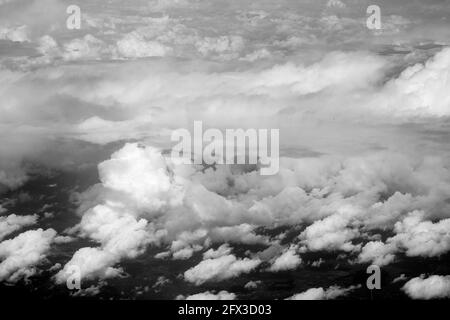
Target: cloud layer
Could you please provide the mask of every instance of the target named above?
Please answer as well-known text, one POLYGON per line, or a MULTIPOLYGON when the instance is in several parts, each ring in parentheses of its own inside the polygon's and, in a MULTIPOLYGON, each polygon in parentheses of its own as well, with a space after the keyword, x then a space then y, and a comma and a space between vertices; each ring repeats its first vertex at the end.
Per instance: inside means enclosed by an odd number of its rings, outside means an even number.
MULTIPOLYGON (((87 293, 102 291, 95 281, 127 276, 126 263, 145 257, 161 263, 185 265, 178 279, 193 288, 220 285, 231 279, 268 273, 274 276, 293 273, 311 264, 307 255, 334 254, 350 265, 375 263, 383 267, 407 257, 438 258, 450 252, 450 202, 449 131, 450 107, 450 58, 448 18, 449 7, 441 2, 393 1, 383 4, 383 28, 375 33, 365 27, 367 1, 340 0, 320 1, 231 1, 225 7, 221 1, 109 1, 107 13, 102 2, 96 0, 82 6, 81 30, 68 30, 65 26, 67 1, 44 0, 18 1, 0 1, 0 196, 0 253, 0 281, 17 282, 35 275, 47 267, 54 245, 75 239, 82 245, 72 247, 59 268, 49 269, 55 282, 64 285, 72 265, 79 266, 83 278, 94 283, 87 293), (280 130, 280 171, 274 176, 261 176, 257 165, 183 165, 167 156, 172 144, 170 136, 177 127, 191 130, 194 120, 203 121, 204 128, 274 128, 280 130), (33 212, 10 211, 14 191, 41 177, 67 171, 82 179, 80 171, 96 165, 99 180, 84 191, 74 185, 68 191, 77 208, 75 222, 63 231, 33 212)), ((402 290, 412 298, 447 298, 447 276, 412 278, 402 290)), ((356 288, 315 287, 290 297, 294 299, 332 299, 345 296, 356 288)), ((235 299, 234 293, 209 287, 179 298, 235 299)), ((261 284, 256 279, 248 287, 261 284)))

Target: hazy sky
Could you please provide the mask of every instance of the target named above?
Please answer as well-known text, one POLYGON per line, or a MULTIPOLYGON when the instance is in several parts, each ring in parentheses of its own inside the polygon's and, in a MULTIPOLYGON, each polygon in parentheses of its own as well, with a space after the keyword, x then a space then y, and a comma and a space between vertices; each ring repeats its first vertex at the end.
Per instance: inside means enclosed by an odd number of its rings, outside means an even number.
MULTIPOLYGON (((9 0, 1 2, 0 21, 1 123, 4 157, 29 156, 47 139, 68 137, 103 143, 122 139, 151 137, 154 143, 167 139, 171 127, 190 126, 193 120, 200 119, 216 126, 286 126, 282 133, 282 143, 314 149, 334 148, 337 130, 344 136, 359 137, 375 146, 399 130, 408 132, 399 139, 416 139, 417 129, 389 126, 409 121, 404 115, 423 116, 448 114, 448 110, 425 101, 416 101, 406 107, 399 106, 406 101, 401 95, 409 90, 382 85, 407 67, 427 60, 446 45, 450 35, 448 1, 378 1, 381 11, 382 30, 369 30, 366 25, 368 1, 193 1, 189 0, 165 1, 54 1, 9 0), (81 8, 81 27, 78 31, 66 28, 67 6, 75 4, 81 8), (372 126, 383 124, 383 130, 375 129, 375 134, 363 123, 367 120, 372 126)), ((349 148, 341 138, 338 148, 349 148)), ((396 83, 405 87, 411 83, 396 83)))

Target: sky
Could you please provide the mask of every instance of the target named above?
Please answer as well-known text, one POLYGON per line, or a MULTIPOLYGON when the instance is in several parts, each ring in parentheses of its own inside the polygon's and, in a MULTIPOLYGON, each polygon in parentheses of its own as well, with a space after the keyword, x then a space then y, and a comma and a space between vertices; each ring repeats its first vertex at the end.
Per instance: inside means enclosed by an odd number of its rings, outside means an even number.
MULTIPOLYGON (((65 263, 53 268, 55 284, 65 283, 70 265, 80 265, 83 276, 94 283, 126 274, 120 263, 145 255, 148 248, 159 248, 158 259, 188 260, 195 254, 203 254, 203 261, 188 268, 181 277, 194 286, 217 281, 217 291, 200 293, 208 297, 236 297, 235 293, 220 290, 220 282, 262 269, 274 272, 302 267, 304 252, 341 251, 349 263, 375 263, 382 266, 395 262, 398 256, 435 257, 449 252, 450 201, 449 135, 450 103, 450 2, 446 0, 413 1, 300 0, 257 1, 243 0, 73 1, 41 0, 0 0, 0 195, 25 187, 35 176, 59 170, 76 172, 87 166, 97 166, 99 180, 85 191, 75 193, 78 221, 66 230, 35 228, 42 217, 12 212, 0 201, 0 281, 16 282, 38 272, 55 245, 86 238, 96 244, 75 251, 65 263), (280 130, 280 173, 266 178, 244 166, 222 166, 214 170, 176 164, 163 155, 171 147, 170 134, 175 128, 191 128, 196 119, 213 128, 275 128, 280 130), (256 231, 259 227, 268 228, 304 226, 292 242, 282 241, 285 235, 263 236, 256 231), (375 4, 381 8, 381 30, 367 28, 367 6, 375 4), (81 10, 81 29, 68 29, 66 8, 76 4, 81 10), (233 247, 244 244, 266 245, 267 249, 238 256, 233 247), (391 233, 387 238, 381 235, 380 230, 391 233), (99 161, 99 154, 108 154, 99 161)), ((449 297, 450 279, 443 274, 428 278, 418 275, 402 289, 409 297, 449 297), (434 283, 436 290, 424 290, 424 283, 434 283)), ((330 286, 293 294, 291 298, 332 299, 354 289, 330 286)))

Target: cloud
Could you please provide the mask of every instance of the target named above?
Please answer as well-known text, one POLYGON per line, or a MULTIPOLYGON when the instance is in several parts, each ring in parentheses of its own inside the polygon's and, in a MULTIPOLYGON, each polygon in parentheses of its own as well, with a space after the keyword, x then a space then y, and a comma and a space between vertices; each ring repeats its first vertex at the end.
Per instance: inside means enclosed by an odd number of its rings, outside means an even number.
POLYGON ((319 288, 311 288, 304 292, 296 294, 286 299, 289 300, 329 300, 348 295, 352 291, 360 287, 361 286, 351 286, 347 288, 342 288, 338 286, 332 286, 327 289, 319 288))
POLYGON ((161 57, 165 56, 171 52, 171 49, 156 41, 150 41, 145 39, 140 33, 136 32, 132 32, 127 34, 121 39, 117 43, 117 50, 119 55, 126 58, 132 58, 155 57, 161 57))
POLYGON ((172 180, 168 172, 166 161, 157 149, 151 148, 140 147, 135 144, 128 144, 112 155, 110 160, 105 161, 99 165, 100 180, 105 188, 127 195, 137 206, 153 212, 157 212, 169 206, 179 203, 177 191, 172 184, 172 180))
POLYGON ((249 272, 256 268, 261 262, 259 259, 252 260, 247 258, 241 259, 235 258, 237 257, 231 254, 216 258, 203 260, 197 265, 184 273, 184 277, 186 281, 199 285, 209 281, 220 281, 239 276, 240 274, 249 272))
POLYGON ((1 0, 0 3, 0 5, 6 4, 13 1, 14 0, 1 0))
POLYGON ((145 219, 137 220, 131 215, 121 211, 121 207, 113 208, 105 206, 96 206, 83 216, 82 222, 77 226, 82 236, 88 236, 101 243, 103 247, 97 248, 92 248, 88 247, 79 249, 72 258, 56 276, 56 280, 59 284, 66 279, 69 275, 70 266, 74 265, 79 267, 84 278, 91 279, 96 277, 107 278, 120 275, 120 270, 112 267, 124 258, 134 258, 143 253, 148 243, 152 242, 151 234, 146 232, 147 222, 145 219))
POLYGON ((346 6, 347 5, 343 2, 339 0, 329 0, 326 5, 331 8, 333 7, 340 8, 345 8, 346 6))
POLYGON ((24 168, 19 165, 12 163, 3 163, 0 160, 0 164, 2 164, 2 168, 0 170, 0 192, 2 192, 4 188, 8 189, 13 190, 21 186, 28 180, 28 176, 24 168))
MULTIPOLYGON (((304 158, 282 158, 279 176, 262 177, 256 172, 219 167, 217 171, 209 170, 203 171, 194 165, 180 165, 163 156, 157 148, 135 143, 125 146, 99 165, 100 183, 81 194, 79 198, 81 222, 70 231, 98 242, 100 247, 85 250, 101 251, 98 270, 86 271, 87 276, 104 277, 106 272, 125 259, 132 259, 143 253, 148 246, 168 246, 163 256, 170 256, 174 259, 190 259, 195 252, 208 248, 214 243, 256 244, 273 245, 275 239, 257 233, 258 227, 273 227, 274 220, 280 226, 292 226, 303 222, 308 224, 299 237, 305 250, 337 250, 360 253, 359 262, 364 263, 371 261, 386 264, 393 261, 395 253, 407 246, 408 236, 401 234, 416 232, 402 227, 408 220, 401 223, 411 209, 428 210, 420 219, 442 217, 447 209, 445 187, 450 180, 448 171, 441 162, 424 159, 411 159, 399 154, 384 152, 349 158, 332 157, 304 158), (375 241, 365 243, 368 231, 390 226, 394 234, 391 246, 375 241), (387 215, 389 208, 395 208, 395 214, 387 215)), ((301 260, 292 249, 283 253, 278 249, 273 254, 263 259, 271 262, 274 271, 297 267, 301 260)), ((208 263, 231 264, 233 257, 226 246, 204 253, 208 263)), ((445 227, 445 219, 432 228, 438 235, 445 227)), ((419 242, 427 240, 419 237, 415 242, 419 242)), ((212 279, 222 276, 213 274, 212 279)))
POLYGON ((213 249, 209 249, 208 251, 204 252, 203 257, 204 260, 209 259, 214 259, 218 258, 222 256, 228 255, 230 254, 232 250, 227 243, 225 243, 215 250, 213 249))
POLYGON ((66 269, 74 264, 80 267, 84 277, 89 278, 98 277, 108 277, 121 274, 113 266, 125 258, 134 258, 144 252, 148 244, 157 242, 164 233, 153 230, 153 226, 149 224, 148 220, 140 217, 144 212, 149 215, 154 215, 173 200, 169 196, 172 186, 166 167, 165 160, 152 148, 140 148, 137 144, 133 145, 130 144, 112 155, 111 159, 99 164, 100 178, 102 185, 89 190, 85 195, 85 210, 80 223, 70 231, 84 237, 88 237, 101 244, 101 248, 83 248, 77 251, 57 277, 57 281, 61 282, 67 275, 66 269), (91 263, 91 257, 95 257, 95 264, 91 263), (102 204, 96 205, 98 200, 103 200, 102 204), (89 197, 93 197, 92 201, 89 197))
MULTIPOLYGON (((272 271, 295 269, 302 263, 298 251, 342 251, 352 253, 359 263, 373 262, 384 265, 394 262, 400 252, 410 256, 435 257, 447 253, 450 179, 448 137, 450 58, 448 22, 438 16, 449 11, 443 4, 402 4, 402 16, 388 14, 383 20, 383 37, 374 37, 361 21, 361 10, 342 1, 265 3, 263 10, 256 10, 251 0, 231 3, 225 8, 216 2, 180 1, 159 1, 134 7, 135 1, 117 2, 106 12, 95 3, 82 11, 82 30, 70 32, 65 29, 65 4, 54 0, 2 2, 0 17, 0 192, 21 187, 34 175, 53 170, 73 171, 98 163, 99 182, 77 196, 79 222, 69 230, 70 238, 55 236, 51 243, 63 243, 80 236, 91 244, 76 251, 54 278, 62 284, 72 263, 80 266, 86 279, 107 278, 123 275, 123 262, 143 255, 150 246, 158 258, 182 259, 194 283, 231 277, 253 270, 264 260, 272 271), (279 128, 281 133, 280 174, 261 178, 256 167, 179 165, 164 155, 171 146, 169 135, 177 127, 190 129, 193 120, 202 120, 207 128, 279 128), (293 240, 283 247, 278 227, 292 230, 293 240), (251 248, 245 258, 238 258, 231 250, 243 244, 251 248), (189 259, 203 253, 204 261, 192 267, 189 259), (112 147, 119 149, 104 162, 112 147), (218 265, 217 274, 207 268, 218 265)), ((0 236, 6 236, 32 223, 31 218, 8 217, 0 219, 0 236)), ((398 4, 390 3, 386 11, 398 12, 398 4)), ((327 289, 312 291, 326 297, 327 289)))
POLYGON ((415 211, 410 213, 402 220, 395 223, 394 229, 395 235, 387 239, 385 243, 378 241, 373 241, 366 244, 363 248, 359 256, 359 262, 367 262, 371 261, 380 266, 389 264, 393 261, 397 252, 403 252, 408 256, 434 257, 447 253, 450 249, 448 232, 450 225, 450 219, 443 219, 434 223, 429 220, 425 220, 425 213, 422 211, 415 211))
MULTIPOLYGON (((394 114, 399 116, 403 114, 418 116, 448 116, 450 115, 448 106, 450 102, 448 95, 444 94, 449 89, 450 83, 448 79, 450 63, 450 48, 445 48, 424 64, 417 64, 404 70, 399 77, 392 80, 387 83, 383 92, 384 96, 381 98, 395 99, 389 102, 383 100, 384 106, 394 111, 394 114)), ((380 102, 377 98, 376 102, 380 102)))
POLYGON ((244 40, 239 36, 223 36, 215 38, 206 37, 196 42, 196 48, 202 55, 207 56, 212 52, 222 54, 227 54, 227 53, 232 55, 239 51, 243 49, 244 44, 244 40))
POLYGON ((408 279, 405 274, 401 274, 401 275, 397 277, 393 280, 392 279, 392 283, 397 283, 402 281, 406 281, 408 279))
MULTIPOLYGON (((98 39, 94 35, 87 34, 82 38, 78 39, 74 39, 64 45, 63 52, 62 54, 65 60, 76 60, 81 59, 92 60, 100 59, 103 54, 107 53, 106 51, 104 42, 98 39)), ((45 42, 41 46, 41 52, 46 53, 51 52, 51 50, 54 50, 55 44, 51 42, 50 38, 45 38, 41 40, 45 42)))
POLYGON ((423 276, 414 278, 410 280, 403 286, 402 290, 410 297, 414 299, 422 299, 424 300, 446 298, 450 297, 450 276, 442 276, 434 275, 426 278, 423 276))
POLYGON ((248 290, 256 289, 262 282, 263 281, 258 280, 256 281, 250 281, 245 284, 244 288, 248 290))
POLYGON ((397 251, 396 247, 388 244, 384 244, 383 242, 379 241, 370 241, 363 247, 361 252, 358 257, 359 262, 364 263, 371 262, 376 265, 381 266, 387 265, 394 261, 395 257, 395 252, 397 251))
POLYGON ((407 256, 419 256, 430 257, 439 256, 449 251, 450 249, 450 236, 448 233, 450 226, 450 219, 444 219, 434 223, 431 221, 424 221, 425 212, 415 211, 407 216, 403 221, 400 221, 395 224, 395 229, 396 235, 392 238, 388 239, 388 242, 397 244, 400 248, 404 249, 407 256))
POLYGON ((35 274, 38 271, 36 267, 46 259, 47 254, 56 235, 56 231, 52 229, 42 230, 44 229, 37 229, 24 232, 12 239, 4 241, 0 243, 0 257, 1 261, 0 266, 0 281, 16 282, 23 278, 27 278, 35 274))
POLYGON ((210 238, 215 242, 228 242, 232 243, 255 244, 268 244, 268 239, 264 236, 255 234, 256 226, 245 223, 234 226, 229 226, 217 227, 212 229, 209 234, 210 238))
POLYGON ((223 290, 219 292, 215 294, 215 293, 208 291, 205 292, 187 296, 186 297, 182 295, 176 297, 177 300, 234 300, 236 299, 236 295, 234 293, 230 293, 226 291, 223 290))
POLYGON ((348 213, 346 208, 341 208, 342 211, 326 218, 315 222, 306 228, 300 236, 306 244, 310 250, 316 251, 321 250, 335 250, 337 249, 345 251, 352 251, 359 248, 352 244, 351 240, 358 236, 359 232, 349 226, 349 221, 348 213))
POLYGON ((75 297, 90 297, 95 296, 99 294, 101 290, 101 286, 94 286, 94 285, 87 288, 78 290, 72 294, 75 297))
POLYGON ((30 226, 36 223, 38 219, 38 215, 32 215, 20 216, 13 214, 7 216, 0 216, 0 241, 8 235, 23 228, 23 227, 30 226))
POLYGON ((100 62, 114 51, 109 44, 91 34, 60 44, 60 40, 48 35, 39 38, 39 51, 49 56, 64 56, 68 59, 100 60, 95 65, 81 64, 76 67, 62 64, 40 69, 31 76, 25 72, 2 70, 1 74, 4 84, 0 114, 5 123, 1 129, 9 138, 2 153, 1 170, 8 185, 20 185, 26 176, 20 169, 6 175, 7 167, 18 166, 24 158, 35 160, 48 145, 48 136, 84 140, 96 143, 105 143, 127 139, 148 139, 152 142, 162 139, 167 147, 170 128, 191 126, 191 119, 202 119, 209 125, 220 128, 238 125, 242 127, 280 127, 283 142, 296 141, 292 148, 310 148, 317 152, 346 153, 347 147, 352 151, 375 145, 386 148, 413 146, 413 138, 424 139, 418 132, 399 129, 392 133, 380 129, 386 124, 407 122, 416 117, 424 118, 445 116, 445 97, 441 97, 448 87, 446 80, 448 50, 444 49, 426 64, 408 68, 397 78, 380 85, 390 70, 391 63, 387 58, 364 52, 332 52, 312 63, 293 61, 275 64, 270 62, 267 67, 250 67, 237 71, 232 68, 215 72, 208 64, 198 67, 194 62, 178 63, 172 60, 120 63, 100 62), (415 86, 425 89, 423 96, 411 93, 415 86), (359 124, 369 122, 374 129, 359 124), (348 138, 355 142, 348 147, 348 138), (24 125, 16 126, 10 124, 18 122, 24 125), (291 123, 301 124, 292 128, 291 123), (418 108, 420 104, 430 106, 418 108), (369 138, 373 144, 367 144, 369 138))
POLYGON ((291 246, 290 248, 286 250, 279 256, 275 259, 269 269, 271 271, 276 272, 280 271, 293 270, 295 269, 301 264, 302 260, 296 253, 296 248, 295 246, 291 246))
POLYGON ((170 283, 172 281, 163 276, 159 276, 157 280, 152 287, 155 291, 159 291, 161 288, 170 283))
POLYGON ((29 42, 30 40, 28 36, 27 26, 25 25, 21 25, 23 26, 12 28, 1 28, 1 25, 0 28, 0 39, 13 41, 14 42, 29 42))
MULTIPOLYGON (((127 144, 99 166, 100 183, 84 193, 79 212, 82 219, 73 232, 97 242, 102 253, 102 271, 94 270, 92 274, 102 274, 125 259, 137 257, 148 245, 165 246, 174 259, 188 259, 197 251, 209 248, 211 244, 235 243, 271 245, 270 237, 258 234, 259 227, 308 224, 299 238, 307 250, 338 250, 359 252, 362 247, 361 261, 380 258, 380 263, 390 262, 395 254, 378 243, 366 244, 365 232, 385 227, 390 230, 410 212, 421 210, 425 214, 417 226, 406 226, 406 220, 394 228, 396 249, 411 255, 440 254, 448 251, 442 231, 446 226, 448 204, 445 192, 450 180, 442 141, 449 133, 434 123, 446 115, 446 98, 449 49, 444 49, 428 62, 406 68, 391 80, 392 59, 366 52, 334 52, 310 61, 298 59, 242 67, 232 64, 220 68, 214 63, 175 62, 169 59, 119 62, 108 61, 117 51, 117 41, 128 38, 133 57, 146 56, 151 50, 145 44, 156 40, 140 31, 117 35, 112 42, 105 41, 98 33, 89 33, 67 41, 48 36, 37 38, 42 55, 65 55, 68 60, 98 59, 97 63, 49 66, 29 73, 18 70, 1 70, 0 75, 5 85, 0 91, 2 98, 0 113, 5 140, 1 147, 0 182, 10 188, 17 188, 27 180, 29 167, 26 162, 37 162, 52 167, 54 163, 73 163, 83 165, 73 148, 63 156, 49 156, 46 150, 55 148, 61 150, 60 139, 70 141, 69 146, 79 139, 99 144, 133 138, 144 141, 143 145, 127 144), (207 170, 194 165, 182 167, 165 158, 160 151, 168 147, 167 140, 172 128, 189 125, 192 119, 203 119, 208 126, 279 127, 283 133, 283 144, 280 174, 263 179, 251 168, 226 166, 207 170), (437 239, 435 249, 427 251, 426 240, 418 230, 430 227, 437 239), (416 147, 419 142, 424 145, 417 156, 416 147), (419 118, 421 124, 405 125, 419 118)), ((201 36, 187 39, 203 56, 248 54, 244 37, 201 36)), ((169 17, 151 22, 163 29, 174 22, 169 17)))
POLYGON ((122 274, 122 270, 121 269, 110 267, 118 262, 117 256, 113 254, 98 248, 92 248, 87 247, 77 250, 69 262, 67 262, 63 269, 58 272, 55 276, 56 283, 60 284, 65 283, 67 279, 72 275, 71 271, 72 265, 80 269, 81 280, 88 280, 97 277, 101 279, 116 277, 122 274))

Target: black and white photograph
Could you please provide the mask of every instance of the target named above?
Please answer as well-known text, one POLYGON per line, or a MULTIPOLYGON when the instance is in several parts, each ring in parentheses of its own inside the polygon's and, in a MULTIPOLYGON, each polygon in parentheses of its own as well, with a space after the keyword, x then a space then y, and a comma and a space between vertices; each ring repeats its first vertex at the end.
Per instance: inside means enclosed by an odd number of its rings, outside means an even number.
POLYGON ((450 293, 450 0, 0 0, 0 297, 15 300, 113 301, 120 300, 171 301, 181 306, 172 313, 213 318, 214 309, 192 307, 189 300, 225 300, 222 314, 270 315, 272 302, 294 304, 288 300, 405 301, 420 300, 449 301, 450 293))

